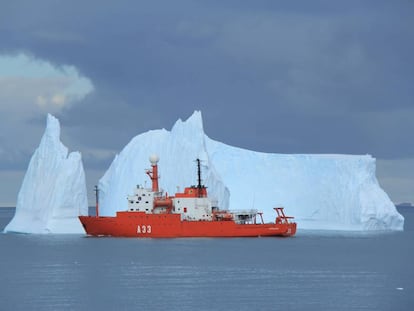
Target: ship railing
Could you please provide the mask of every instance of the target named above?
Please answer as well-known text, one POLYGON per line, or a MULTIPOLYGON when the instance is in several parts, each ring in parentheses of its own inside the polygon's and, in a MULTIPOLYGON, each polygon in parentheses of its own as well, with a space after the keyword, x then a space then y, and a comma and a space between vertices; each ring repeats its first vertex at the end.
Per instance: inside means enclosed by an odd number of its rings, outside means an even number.
POLYGON ((235 215, 240 214, 257 214, 258 212, 258 210, 256 209, 244 209, 242 210, 229 210, 229 212, 235 215))

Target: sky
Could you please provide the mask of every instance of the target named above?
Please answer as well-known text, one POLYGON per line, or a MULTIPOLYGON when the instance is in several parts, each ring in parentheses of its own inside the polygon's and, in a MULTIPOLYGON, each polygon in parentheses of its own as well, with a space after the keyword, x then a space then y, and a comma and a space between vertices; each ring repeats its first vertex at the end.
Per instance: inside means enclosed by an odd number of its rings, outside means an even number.
POLYGON ((157 128, 170 129, 177 119, 187 119, 196 109, 202 112, 205 133, 211 138, 233 146, 269 153, 307 153, 372 154, 377 160, 377 176, 381 185, 394 202, 414 202, 414 145, 412 141, 414 130, 414 2, 410 0, 290 1, 217 1, 213 0, 175 1, 65 1, 55 0, 23 1, 17 0, 0 2, 0 206, 14 206, 30 158, 39 143, 45 127, 47 113, 52 113, 61 121, 61 141, 72 151, 79 150, 82 155, 88 185, 91 189, 88 197, 93 198, 92 188, 107 169, 115 156, 135 135, 157 128))

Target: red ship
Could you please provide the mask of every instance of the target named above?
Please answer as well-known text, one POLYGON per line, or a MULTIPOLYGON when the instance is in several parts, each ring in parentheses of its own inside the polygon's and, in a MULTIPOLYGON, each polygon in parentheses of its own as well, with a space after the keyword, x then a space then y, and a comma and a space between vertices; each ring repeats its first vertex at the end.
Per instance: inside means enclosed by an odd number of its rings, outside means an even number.
POLYGON ((191 237, 253 237, 276 236, 293 236, 296 232, 296 223, 292 221, 293 217, 286 216, 282 207, 274 208, 277 216, 274 223, 264 223, 262 213, 255 210, 242 210, 238 211, 220 210, 207 195, 207 189, 201 182, 200 160, 197 158, 198 170, 198 185, 185 188, 184 192, 169 196, 159 189, 158 182, 158 156, 151 156, 150 160, 152 168, 146 171, 152 182, 152 189, 146 189, 138 185, 133 196, 128 196, 128 210, 117 212, 115 217, 99 216, 98 195, 96 202, 96 216, 78 216, 87 234, 94 236, 133 237, 146 238, 168 238, 191 237), (256 220, 259 215, 260 222, 256 220))

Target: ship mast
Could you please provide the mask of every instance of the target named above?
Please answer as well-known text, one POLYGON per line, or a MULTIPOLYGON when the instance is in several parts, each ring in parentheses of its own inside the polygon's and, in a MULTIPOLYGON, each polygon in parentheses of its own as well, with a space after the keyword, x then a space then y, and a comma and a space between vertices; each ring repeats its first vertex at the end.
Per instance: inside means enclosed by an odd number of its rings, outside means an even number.
POLYGON ((96 200, 96 207, 95 205, 96 211, 96 217, 99 217, 99 190, 97 185, 95 185, 94 192, 95 192, 96 200))
POLYGON ((152 191, 157 193, 158 191, 159 193, 158 177, 159 179, 158 172, 158 168, 157 164, 159 160, 159 157, 156 155, 151 155, 149 159, 151 163, 152 169, 153 170, 147 170, 146 173, 150 178, 152 182, 152 191))
POLYGON ((202 188, 204 187, 201 183, 201 161, 198 157, 196 160, 197 164, 198 183, 197 187, 198 191, 198 197, 202 197, 202 188))

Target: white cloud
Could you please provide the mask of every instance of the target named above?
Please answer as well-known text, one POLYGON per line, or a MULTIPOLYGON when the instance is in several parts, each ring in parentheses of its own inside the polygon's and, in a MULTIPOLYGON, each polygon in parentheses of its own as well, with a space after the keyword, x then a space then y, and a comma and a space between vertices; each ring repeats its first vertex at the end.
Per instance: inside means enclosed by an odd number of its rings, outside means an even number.
POLYGON ((54 93, 56 94, 48 95, 41 95, 37 96, 36 101, 37 105, 43 110, 51 112, 53 112, 57 110, 60 110, 68 104, 67 99, 65 95, 61 93, 54 93))
POLYGON ((0 57, 0 110, 5 116, 16 115, 23 119, 29 116, 35 116, 41 114, 58 112, 72 105, 77 103, 89 93, 93 91, 93 86, 90 80, 80 75, 74 66, 63 66, 56 68, 46 61, 33 59, 23 54, 20 54, 13 57, 9 56, 0 57))

